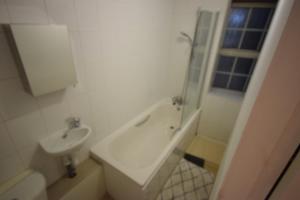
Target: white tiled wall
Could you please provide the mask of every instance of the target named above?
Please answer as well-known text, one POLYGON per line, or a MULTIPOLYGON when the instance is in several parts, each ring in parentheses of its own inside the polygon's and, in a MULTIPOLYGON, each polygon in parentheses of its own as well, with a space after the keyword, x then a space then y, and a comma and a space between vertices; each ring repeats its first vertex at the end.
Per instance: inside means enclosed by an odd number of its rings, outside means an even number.
POLYGON ((70 116, 80 116, 85 124, 92 126, 94 133, 90 138, 80 155, 81 160, 87 157, 88 148, 96 141, 106 136, 153 103, 168 95, 168 81, 171 26, 173 4, 172 0, 18 0, 0 0, 0 23, 66 24, 69 29, 79 83, 74 87, 70 87, 65 90, 35 98, 25 92, 19 79, 14 61, 5 40, 3 31, 0 31, 0 183, 26 168, 31 167, 42 171, 50 185, 64 172, 59 160, 48 156, 39 148, 38 140, 48 134, 65 126, 65 119, 70 116))

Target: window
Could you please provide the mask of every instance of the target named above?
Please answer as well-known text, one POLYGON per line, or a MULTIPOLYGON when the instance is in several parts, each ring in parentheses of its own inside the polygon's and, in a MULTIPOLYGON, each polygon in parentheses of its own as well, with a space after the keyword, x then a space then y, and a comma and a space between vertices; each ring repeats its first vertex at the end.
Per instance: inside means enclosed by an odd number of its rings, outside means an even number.
POLYGON ((275 8, 275 4, 260 4, 247 3, 245 4, 241 3, 235 4, 233 2, 229 15, 224 33, 224 39, 220 49, 213 80, 212 87, 233 90, 241 92, 245 92, 249 82, 262 46, 270 24, 275 8))

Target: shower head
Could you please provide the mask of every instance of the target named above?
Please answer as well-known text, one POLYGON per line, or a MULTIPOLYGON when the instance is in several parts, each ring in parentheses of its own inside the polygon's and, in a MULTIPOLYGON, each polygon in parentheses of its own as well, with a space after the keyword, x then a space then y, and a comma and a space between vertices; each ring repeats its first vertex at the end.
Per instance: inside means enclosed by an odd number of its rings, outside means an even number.
POLYGON ((181 36, 185 37, 189 42, 191 46, 193 44, 193 40, 188 34, 184 32, 180 32, 181 36))

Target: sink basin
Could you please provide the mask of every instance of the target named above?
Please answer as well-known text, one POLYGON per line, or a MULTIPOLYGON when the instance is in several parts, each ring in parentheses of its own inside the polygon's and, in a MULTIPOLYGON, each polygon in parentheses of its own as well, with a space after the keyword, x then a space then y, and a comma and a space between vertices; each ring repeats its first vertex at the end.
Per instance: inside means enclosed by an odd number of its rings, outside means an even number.
POLYGON ((68 155, 80 149, 84 143, 91 133, 91 129, 87 126, 86 125, 82 125, 78 128, 68 129, 63 129, 56 132, 52 134, 48 137, 41 140, 40 143, 41 146, 45 151, 47 153, 54 156, 61 156, 68 155), (66 137, 63 136, 66 135, 66 137))

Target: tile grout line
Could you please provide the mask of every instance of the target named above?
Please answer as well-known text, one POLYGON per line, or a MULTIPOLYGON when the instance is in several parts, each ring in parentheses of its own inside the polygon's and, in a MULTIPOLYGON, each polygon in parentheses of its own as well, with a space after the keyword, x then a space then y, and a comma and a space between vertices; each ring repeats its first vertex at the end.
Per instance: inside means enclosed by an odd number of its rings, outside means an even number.
POLYGON ((192 194, 194 199, 195 198, 202 198, 203 200, 208 198, 209 197, 208 186, 211 186, 213 183, 214 176, 209 172, 194 164, 186 160, 182 159, 178 164, 177 168, 179 169, 177 171, 176 167, 174 171, 171 175, 166 183, 169 183, 168 187, 163 186, 163 187, 157 197, 157 200, 173 200, 179 198, 186 199, 187 195, 192 194), (183 191, 183 193, 179 195, 175 196, 174 195, 173 188, 180 186, 183 191), (184 183, 189 181, 193 182, 192 183, 192 187, 190 191, 185 191, 184 187, 184 183), (180 177, 182 179, 178 183, 174 184, 172 179, 175 175, 180 177), (163 195, 163 192, 167 190, 171 190, 171 196, 166 196, 166 199, 163 195), (202 185, 199 187, 196 186, 195 181, 198 177, 198 180, 200 177, 202 185), (205 182, 204 174, 213 180, 209 180, 206 184, 205 182), (202 190, 205 194, 205 197, 200 197, 201 193, 197 192, 202 190), (186 180, 184 180, 184 175, 183 177, 184 172, 189 174, 186 180), (199 174, 194 175, 193 172, 194 169, 198 170, 199 174))

